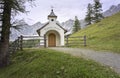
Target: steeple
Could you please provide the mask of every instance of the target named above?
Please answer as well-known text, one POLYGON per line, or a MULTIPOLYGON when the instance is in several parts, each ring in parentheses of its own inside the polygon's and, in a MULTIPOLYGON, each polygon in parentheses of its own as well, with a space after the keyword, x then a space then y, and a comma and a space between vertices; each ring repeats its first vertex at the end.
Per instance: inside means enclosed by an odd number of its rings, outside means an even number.
POLYGON ((57 17, 54 12, 52 8, 51 11, 52 12, 48 15, 48 19, 50 17, 58 18, 57 17))
POLYGON ((48 15, 48 19, 50 23, 56 23, 57 16, 55 14, 53 10, 54 9, 51 9, 51 13, 48 15))

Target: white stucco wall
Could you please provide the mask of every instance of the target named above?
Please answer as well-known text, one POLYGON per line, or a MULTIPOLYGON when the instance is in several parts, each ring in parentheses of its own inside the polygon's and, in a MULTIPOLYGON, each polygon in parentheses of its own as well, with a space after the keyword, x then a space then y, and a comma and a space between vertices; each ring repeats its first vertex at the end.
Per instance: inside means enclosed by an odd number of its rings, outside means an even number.
MULTIPOLYGON (((51 19, 49 19, 49 24, 40 30, 40 36, 42 36, 46 35, 47 40, 49 38, 47 37, 49 33, 55 33, 56 37, 56 46, 64 46, 64 31, 61 27, 56 24, 56 20, 54 18, 54 21, 51 21, 51 19)), ((47 44, 48 47, 48 41, 46 42, 47 44)))
MULTIPOLYGON (((56 36, 56 39, 57 41, 56 41, 56 46, 64 46, 64 30, 57 25, 57 24, 53 24, 53 23, 48 24, 46 27, 43 28, 43 29, 41 29, 40 34, 42 36, 46 35, 46 38, 48 39, 47 35, 48 36, 48 34, 50 34, 50 33, 55 33, 56 36), (50 32, 49 32, 50 31, 50 32), (53 31, 54 31, 54 32, 53 31), (56 32, 55 32, 56 31, 56 32)), ((46 42, 48 47, 48 41, 46 42)))

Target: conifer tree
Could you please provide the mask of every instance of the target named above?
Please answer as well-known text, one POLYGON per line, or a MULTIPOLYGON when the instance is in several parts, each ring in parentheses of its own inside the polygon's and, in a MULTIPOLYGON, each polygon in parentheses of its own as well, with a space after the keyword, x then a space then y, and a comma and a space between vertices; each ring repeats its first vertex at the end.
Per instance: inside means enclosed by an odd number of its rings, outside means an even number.
POLYGON ((93 11, 92 4, 89 3, 87 9, 87 14, 85 18, 85 21, 87 22, 87 26, 88 25, 92 24, 93 16, 93 11))
POLYGON ((101 5, 100 0, 94 0, 94 4, 93 9, 94 15, 93 19, 95 23, 100 22, 101 19, 103 19, 102 10, 102 3, 101 5))
POLYGON ((11 23, 11 19, 12 13, 14 15, 19 12, 23 12, 24 14, 25 10, 25 5, 23 4, 27 1, 33 1, 31 0, 0 0, 0 7, 2 4, 2 8, 0 8, 1 9, 3 10, 1 14, 2 27, 1 25, 2 29, 1 27, 2 30, 1 31, 0 46, 0 67, 3 67, 8 65, 9 63, 9 39, 10 31, 11 23))
POLYGON ((80 23, 76 15, 75 18, 75 19, 73 27, 73 33, 74 33, 80 30, 81 28, 80 23))

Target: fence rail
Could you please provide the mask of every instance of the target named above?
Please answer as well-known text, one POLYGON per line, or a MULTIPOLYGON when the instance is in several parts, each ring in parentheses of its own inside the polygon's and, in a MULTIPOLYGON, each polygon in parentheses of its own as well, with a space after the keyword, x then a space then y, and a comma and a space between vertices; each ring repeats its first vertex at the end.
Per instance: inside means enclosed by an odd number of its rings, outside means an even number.
MULTIPOLYGON (((9 49, 10 53, 13 53, 19 50, 23 50, 23 48, 27 48, 38 47, 46 47, 46 40, 47 40, 45 36, 23 36, 21 35, 20 37, 10 44, 9 49)), ((67 36, 66 38, 65 36, 66 44, 67 47, 72 46, 79 46, 80 45, 87 46, 86 41, 86 36, 81 36, 71 37, 67 36)))
POLYGON ((77 46, 82 45, 86 47, 87 46, 86 41, 86 35, 84 36, 78 36, 72 37, 66 36, 66 40, 65 38, 66 42, 66 46, 69 46, 67 47, 72 46, 77 46))
POLYGON ((43 44, 42 47, 46 47, 46 38, 43 36, 24 36, 20 35, 22 36, 18 37, 18 39, 17 39, 13 42, 10 43, 9 48, 9 52, 12 53, 13 53, 19 50, 23 50, 23 48, 27 48, 36 47, 40 47, 41 45, 39 44, 43 44))

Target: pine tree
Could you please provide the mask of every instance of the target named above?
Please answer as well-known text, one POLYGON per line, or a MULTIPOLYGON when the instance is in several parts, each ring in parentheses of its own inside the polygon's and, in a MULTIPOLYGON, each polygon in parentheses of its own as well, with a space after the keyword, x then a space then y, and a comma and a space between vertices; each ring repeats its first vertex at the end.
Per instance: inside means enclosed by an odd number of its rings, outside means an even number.
POLYGON ((11 15, 11 8, 12 10, 11 6, 10 1, 4 0, 3 1, 4 4, 1 5, 5 6, 3 8, 2 21, 2 29, 1 34, 0 47, 0 67, 8 65, 9 61, 8 62, 9 52, 8 54, 9 46, 9 37, 10 29, 11 23, 10 25, 11 15))
POLYGON ((85 18, 85 21, 87 22, 87 26, 88 25, 92 24, 93 15, 93 11, 92 4, 89 3, 87 9, 87 14, 85 18))
POLYGON ((94 4, 93 8, 94 12, 93 10, 94 14, 94 15, 93 19, 95 23, 100 22, 100 20, 104 18, 102 14, 102 5, 99 0, 94 0, 94 4))
POLYGON ((12 13, 14 15, 19 12, 25 12, 25 8, 24 3, 27 1, 33 1, 31 0, 1 0, 0 3, 0 7, 2 4, 3 8, 2 6, 3 13, 2 11, 2 18, 1 16, 2 20, 1 19, 2 23, 2 29, 1 33, 0 46, 0 67, 7 66, 9 63, 9 39, 10 31, 11 23, 11 19, 12 13))
POLYGON ((81 28, 80 23, 76 15, 75 18, 73 29, 73 33, 74 33, 80 30, 81 28))

